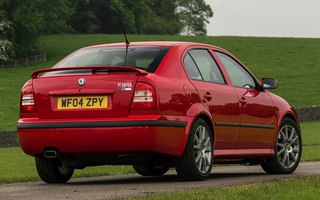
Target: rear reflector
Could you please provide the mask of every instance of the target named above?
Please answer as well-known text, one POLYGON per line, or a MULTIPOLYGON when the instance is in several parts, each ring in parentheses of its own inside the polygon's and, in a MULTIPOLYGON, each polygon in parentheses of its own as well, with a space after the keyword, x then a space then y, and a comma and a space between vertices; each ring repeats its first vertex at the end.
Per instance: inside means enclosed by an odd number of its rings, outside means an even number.
POLYGON ((153 88, 151 85, 144 83, 137 83, 134 93, 133 101, 131 105, 131 109, 136 110, 141 110, 154 109, 156 108, 155 97, 155 93, 153 88))

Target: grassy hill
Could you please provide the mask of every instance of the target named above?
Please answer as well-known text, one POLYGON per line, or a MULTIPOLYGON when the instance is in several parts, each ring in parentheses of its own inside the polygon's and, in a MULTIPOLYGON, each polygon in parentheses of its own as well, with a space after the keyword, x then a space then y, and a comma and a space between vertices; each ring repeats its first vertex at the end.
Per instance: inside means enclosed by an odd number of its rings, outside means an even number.
MULTIPOLYGON (((238 58, 261 80, 262 77, 272 77, 277 79, 279 83, 278 89, 272 91, 289 101, 295 108, 320 104, 319 100, 320 94, 320 58, 319 54, 320 50, 320 39, 273 38, 235 37, 217 37, 195 36, 168 36, 146 35, 127 35, 130 42, 141 41, 184 41, 205 43, 219 46, 231 52, 238 58)), ((57 35, 45 36, 40 38, 40 45, 41 51, 46 53, 48 62, 32 66, 20 68, 16 68, 0 69, 0 130, 15 130, 17 121, 19 117, 19 100, 21 87, 29 79, 32 72, 38 69, 49 68, 61 59, 70 53, 81 47, 105 43, 124 42, 124 35, 115 35, 95 34, 93 35, 57 35)))

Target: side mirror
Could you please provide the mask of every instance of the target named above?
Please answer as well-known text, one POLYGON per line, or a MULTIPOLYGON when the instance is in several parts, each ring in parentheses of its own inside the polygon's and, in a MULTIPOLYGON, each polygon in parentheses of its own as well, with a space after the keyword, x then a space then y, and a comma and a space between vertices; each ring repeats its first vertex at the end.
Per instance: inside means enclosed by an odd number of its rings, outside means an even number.
POLYGON ((261 85, 263 89, 276 89, 278 87, 278 83, 276 79, 270 78, 262 78, 262 85, 261 85))

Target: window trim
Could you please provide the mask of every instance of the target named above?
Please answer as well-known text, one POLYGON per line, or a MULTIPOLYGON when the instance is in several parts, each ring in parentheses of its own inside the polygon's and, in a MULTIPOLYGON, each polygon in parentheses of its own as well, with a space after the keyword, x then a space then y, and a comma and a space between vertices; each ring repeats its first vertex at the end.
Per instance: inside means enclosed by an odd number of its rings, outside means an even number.
MULTIPOLYGON (((190 78, 190 79, 198 81, 203 81, 208 82, 206 81, 205 81, 201 72, 199 68, 194 59, 190 53, 190 50, 188 50, 184 57, 185 60, 186 55, 189 55, 193 62, 193 63, 196 67, 198 71, 200 76, 201 76, 201 80, 196 79, 192 79, 189 75, 188 71, 187 70, 188 75, 190 78)), ((184 64, 184 59, 183 62, 184 64)), ((184 66, 185 68, 185 65, 184 66)))

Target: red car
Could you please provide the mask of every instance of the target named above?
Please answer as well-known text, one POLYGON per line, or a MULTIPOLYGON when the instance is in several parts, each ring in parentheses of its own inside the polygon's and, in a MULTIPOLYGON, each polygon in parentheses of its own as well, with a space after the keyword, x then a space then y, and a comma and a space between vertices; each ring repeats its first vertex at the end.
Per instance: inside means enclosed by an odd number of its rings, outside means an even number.
POLYGON ((138 174, 149 176, 163 175, 171 167, 175 167, 178 174, 183 180, 203 180, 209 177, 213 163, 227 163, 260 164, 267 173, 292 173, 298 166, 302 151, 301 133, 296 112, 292 106, 284 100, 267 90, 277 88, 277 80, 270 78, 263 78, 261 84, 255 77, 238 59, 222 48, 205 44, 181 42, 139 42, 128 44, 123 43, 100 45, 83 48, 69 55, 50 69, 35 71, 23 87, 21 93, 20 116, 17 127, 21 147, 25 153, 35 157, 38 174, 45 183, 66 183, 71 177, 75 169, 81 169, 88 166, 105 165, 132 165, 138 174))

